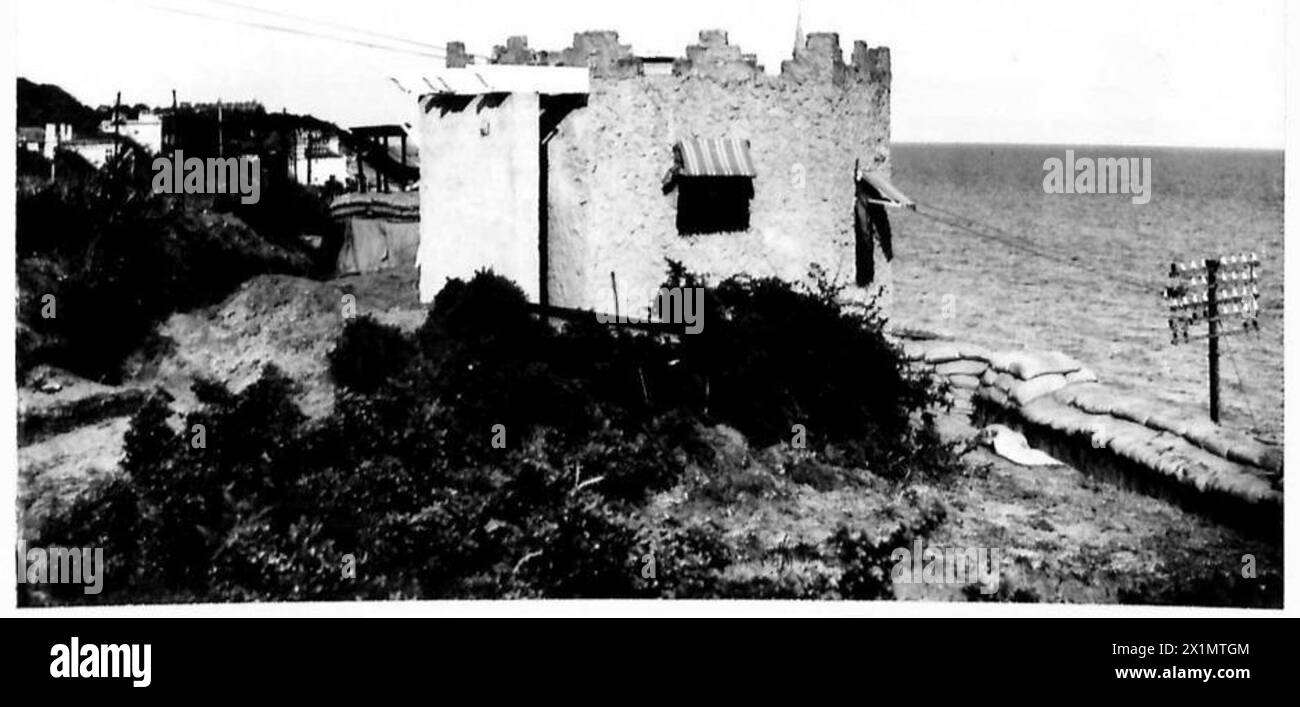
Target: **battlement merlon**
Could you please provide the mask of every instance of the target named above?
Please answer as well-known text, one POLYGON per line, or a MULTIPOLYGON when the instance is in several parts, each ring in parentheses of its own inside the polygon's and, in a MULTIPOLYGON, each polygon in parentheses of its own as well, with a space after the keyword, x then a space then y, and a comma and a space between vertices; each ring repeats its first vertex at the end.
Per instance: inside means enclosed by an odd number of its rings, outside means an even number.
MULTIPOLYGON (((489 64, 553 66, 588 66, 593 78, 616 79, 644 76, 646 63, 662 63, 667 57, 636 56, 629 45, 619 43, 618 32, 610 30, 576 32, 571 46, 558 51, 536 50, 529 47, 526 36, 510 36, 504 45, 495 46, 489 64)), ((795 83, 826 84, 843 87, 855 84, 890 84, 890 56, 888 47, 870 47, 863 41, 854 41, 850 63, 844 63, 838 33, 815 32, 807 35, 803 46, 795 49, 792 58, 781 63, 779 79, 795 83)), ((718 28, 699 31, 698 43, 685 47, 685 55, 671 58, 673 75, 727 81, 757 80, 766 75, 755 54, 743 52, 739 46, 730 44, 727 32, 718 28)), ((446 64, 450 68, 460 68, 475 63, 475 57, 467 54, 463 42, 448 42, 446 64)))

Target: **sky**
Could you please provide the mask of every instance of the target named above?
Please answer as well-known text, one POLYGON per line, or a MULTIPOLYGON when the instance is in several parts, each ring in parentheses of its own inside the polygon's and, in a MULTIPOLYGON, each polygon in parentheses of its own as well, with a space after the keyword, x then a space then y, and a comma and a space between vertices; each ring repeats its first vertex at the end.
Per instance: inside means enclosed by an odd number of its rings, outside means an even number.
MULTIPOLYGON (((1284 142, 1284 0, 1093 0, 1085 3, 1036 0, 802 0, 803 30, 838 32, 847 56, 855 39, 892 49, 892 136, 895 142, 982 142, 1283 148, 1284 142)), ((256 3, 280 15, 250 10, 256 0, 16 0, 17 32, 13 46, 18 75, 42 83, 56 83, 90 106, 111 103, 118 89, 127 103, 169 104, 173 87, 182 101, 259 100, 269 109, 313 114, 344 126, 409 121, 415 103, 389 77, 418 90, 418 77, 443 65, 434 55, 449 40, 464 40, 471 52, 486 54, 509 35, 524 34, 535 49, 568 47, 575 30, 614 28, 636 53, 682 55, 700 29, 717 27, 774 73, 792 49, 800 0, 658 0, 641 4, 606 0, 363 0, 279 0, 256 3), (399 52, 238 24, 230 20, 283 27, 406 49, 399 52)))

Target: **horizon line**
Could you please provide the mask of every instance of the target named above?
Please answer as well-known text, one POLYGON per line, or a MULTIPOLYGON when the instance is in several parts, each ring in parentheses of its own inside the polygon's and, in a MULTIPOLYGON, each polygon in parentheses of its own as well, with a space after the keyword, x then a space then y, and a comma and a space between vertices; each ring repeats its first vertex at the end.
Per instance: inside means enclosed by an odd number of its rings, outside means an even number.
POLYGON ((1100 142, 1072 142, 1031 140, 1022 142, 1003 140, 891 140, 889 144, 893 146, 906 145, 947 146, 1001 146, 1083 148, 1116 148, 1214 150, 1243 150, 1285 153, 1285 146, 1278 147, 1197 144, 1100 142))

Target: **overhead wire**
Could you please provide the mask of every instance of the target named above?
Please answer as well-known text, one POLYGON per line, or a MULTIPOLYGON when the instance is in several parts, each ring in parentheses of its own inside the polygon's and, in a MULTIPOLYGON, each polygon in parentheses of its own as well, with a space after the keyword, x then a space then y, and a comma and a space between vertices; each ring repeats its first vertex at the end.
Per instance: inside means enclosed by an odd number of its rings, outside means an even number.
MULTIPOLYGON (((917 213, 938 222, 969 233, 978 237, 997 242, 1017 251, 1063 264, 1145 291, 1150 290, 1150 285, 1134 279, 1093 269, 1056 254, 1044 251, 1024 239, 990 224, 986 224, 936 205, 918 203, 917 213), (922 212, 922 207, 929 209, 931 213, 922 212)), ((1259 421, 1242 376, 1235 352, 1228 337, 1221 337, 1235 376, 1247 412, 1255 429, 1260 430, 1259 421)))
POLYGON ((1045 250, 1028 239, 1009 232, 994 225, 982 222, 933 204, 918 202, 916 212, 922 216, 965 232, 988 241, 992 241, 1025 254, 1051 261, 1145 292, 1150 291, 1152 284, 1116 273, 1103 271, 1078 262, 1071 258, 1045 250))
POLYGON ((1238 389, 1242 394, 1242 398, 1245 402, 1247 411, 1251 419, 1254 429, 1258 431, 1262 431, 1255 413, 1250 399, 1251 395, 1246 389, 1244 385, 1244 381, 1240 373, 1235 354, 1230 345, 1229 338, 1225 337, 1221 339, 1223 341, 1225 350, 1228 354, 1238 385, 1238 389))
MULTIPOLYGON (((143 7, 162 12, 264 30, 354 45, 370 49, 436 59, 442 61, 448 59, 445 49, 436 45, 391 34, 350 27, 341 24, 274 10, 269 10, 226 0, 207 0, 215 4, 272 15, 282 20, 313 24, 386 41, 382 42, 324 33, 282 22, 275 24, 254 19, 210 13, 155 4, 145 3, 143 7), (390 42, 400 42, 413 46, 397 46, 390 42)), ((477 58, 488 58, 481 54, 466 52, 466 56, 477 58)))
POLYGON ((243 19, 228 17, 151 4, 145 6, 155 10, 186 16, 245 26, 266 30, 351 44, 373 49, 445 60, 446 56, 429 52, 384 45, 357 39, 328 35, 301 29, 243 19))
POLYGON ((280 18, 303 22, 346 31, 365 36, 411 44, 438 53, 445 53, 445 48, 437 45, 392 34, 358 28, 342 24, 281 11, 268 9, 229 0, 205 0, 213 4, 265 14, 280 18))

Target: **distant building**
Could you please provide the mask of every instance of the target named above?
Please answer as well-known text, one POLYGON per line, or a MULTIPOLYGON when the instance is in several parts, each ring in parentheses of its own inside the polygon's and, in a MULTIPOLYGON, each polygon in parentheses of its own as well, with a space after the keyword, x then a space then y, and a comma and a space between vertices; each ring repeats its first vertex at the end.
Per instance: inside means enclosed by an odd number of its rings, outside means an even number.
POLYGON ((351 138, 345 147, 348 156, 349 176, 353 178, 355 190, 360 192, 377 191, 383 192, 402 191, 417 186, 419 177, 418 154, 408 148, 408 134, 405 126, 398 124, 383 124, 379 125, 353 126, 348 132, 351 138))
POLYGON ((43 154, 46 141, 46 132, 45 128, 38 126, 20 127, 17 128, 17 147, 22 150, 39 154, 43 154))
MULTIPOLYGON (((62 151, 78 154, 90 164, 96 168, 104 166, 119 152, 121 145, 129 139, 134 139, 127 135, 116 136, 112 134, 75 135, 71 124, 63 123, 47 123, 43 128, 33 126, 19 127, 17 131, 18 148, 41 154, 46 160, 53 160, 57 152, 62 151)), ((159 132, 158 137, 160 142, 162 136, 159 132)))
POLYGON ((100 123, 100 132, 107 134, 117 134, 132 140, 152 154, 160 154, 163 147, 163 124, 161 116, 149 111, 141 111, 137 118, 131 119, 120 117, 115 121, 111 118, 100 123))
POLYGON ((71 124, 61 123, 47 123, 44 127, 36 126, 21 126, 17 128, 17 148, 40 154, 47 159, 53 159, 57 147, 73 140, 73 128, 71 124))
POLYGON ((225 101, 209 102, 179 102, 179 109, 186 110, 197 112, 214 112, 219 109, 231 112, 265 113, 264 107, 259 101, 253 100, 229 102, 225 101))
POLYGON ((79 155, 95 168, 101 168, 116 156, 125 138, 116 137, 112 135, 99 135, 101 136, 80 137, 58 143, 58 149, 75 153, 79 155))
POLYGON ((323 186, 332 179, 341 184, 347 181, 349 170, 348 157, 344 154, 339 135, 313 129, 299 129, 292 135, 291 153, 292 157, 289 161, 289 175, 300 184, 315 186, 323 186))

